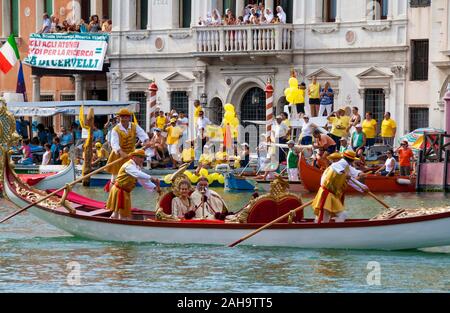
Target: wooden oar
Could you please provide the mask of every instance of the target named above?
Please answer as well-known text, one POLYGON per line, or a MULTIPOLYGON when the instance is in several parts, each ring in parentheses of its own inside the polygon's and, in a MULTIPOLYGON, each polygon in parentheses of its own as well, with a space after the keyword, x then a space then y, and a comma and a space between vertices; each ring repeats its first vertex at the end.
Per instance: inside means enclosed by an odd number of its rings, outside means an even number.
POLYGON ((71 183, 66 185, 42 198, 37 201, 32 203, 21 209, 11 214, 2 220, 1 219, 0 224, 4 223, 5 222, 19 214, 44 201, 64 190, 68 187, 71 187, 81 182, 85 179, 90 177, 102 171, 111 166, 119 163, 129 158, 130 157, 124 157, 126 158, 121 158, 94 171, 76 180, 71 183))
MULTIPOLYGON (((367 189, 366 193, 378 202, 387 209, 390 209, 391 207, 378 197, 374 194, 368 190, 367 189)), ((356 184, 360 183, 356 181, 355 180, 355 179, 351 178, 352 181, 356 184)))
POLYGON ((231 244, 227 247, 233 247, 246 240, 260 232, 265 229, 284 219, 290 217, 288 216, 292 214, 302 210, 313 203, 313 201, 311 201, 301 206, 296 209, 289 212, 284 215, 265 225, 246 236, 231 244))

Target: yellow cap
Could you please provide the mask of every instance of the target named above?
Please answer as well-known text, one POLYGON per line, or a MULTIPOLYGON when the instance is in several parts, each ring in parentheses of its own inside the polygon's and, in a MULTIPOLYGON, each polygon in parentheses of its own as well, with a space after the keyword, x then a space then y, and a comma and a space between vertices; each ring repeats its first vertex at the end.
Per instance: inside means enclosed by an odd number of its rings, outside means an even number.
POLYGON ((131 156, 135 156, 145 158, 146 156, 145 151, 141 149, 137 149, 139 150, 136 150, 129 155, 131 156))
POLYGON ((336 152, 332 154, 327 157, 328 160, 338 160, 342 159, 342 155, 339 153, 336 152))
POLYGON ((99 142, 98 141, 95 145, 95 147, 100 148, 102 147, 102 144, 99 142))
POLYGON ((129 116, 133 115, 133 113, 127 109, 126 108, 122 108, 117 114, 119 116, 129 116))
POLYGON ((359 160, 356 156, 356 152, 349 150, 348 150, 344 152, 343 157, 353 160, 359 160))

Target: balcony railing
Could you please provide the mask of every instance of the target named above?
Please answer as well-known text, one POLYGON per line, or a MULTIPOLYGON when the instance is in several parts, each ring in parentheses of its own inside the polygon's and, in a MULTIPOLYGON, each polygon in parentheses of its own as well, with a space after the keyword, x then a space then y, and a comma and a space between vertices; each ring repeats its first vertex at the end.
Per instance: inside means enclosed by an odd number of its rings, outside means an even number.
POLYGON ((292 50, 292 39, 293 29, 292 25, 279 24, 277 25, 258 25, 242 26, 196 27, 194 30, 197 53, 203 53, 238 52, 260 52, 283 51, 292 50))

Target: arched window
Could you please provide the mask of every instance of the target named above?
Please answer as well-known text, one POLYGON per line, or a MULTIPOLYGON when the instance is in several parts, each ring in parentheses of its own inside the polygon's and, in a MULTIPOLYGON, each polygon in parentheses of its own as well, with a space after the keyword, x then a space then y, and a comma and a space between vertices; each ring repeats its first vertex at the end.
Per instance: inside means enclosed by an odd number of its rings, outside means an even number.
POLYGON ((248 90, 244 96, 241 105, 241 121, 247 120, 262 121, 266 119, 266 98, 264 90, 258 87, 255 87, 248 90))
POLYGON ((212 122, 217 125, 220 125, 223 119, 224 112, 223 108, 223 104, 221 100, 218 98, 213 98, 210 105, 211 106, 210 115, 209 117, 212 122))

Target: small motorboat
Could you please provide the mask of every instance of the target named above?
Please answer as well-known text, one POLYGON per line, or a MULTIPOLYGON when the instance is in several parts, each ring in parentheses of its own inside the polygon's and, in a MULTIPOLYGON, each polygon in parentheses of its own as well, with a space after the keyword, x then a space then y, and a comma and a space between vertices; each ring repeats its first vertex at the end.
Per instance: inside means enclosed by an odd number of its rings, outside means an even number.
MULTIPOLYGON (((225 177, 225 189, 231 191, 264 191, 269 192, 271 183, 274 180, 264 180, 249 176, 239 176, 232 173, 228 173, 225 177)), ((306 190, 300 182, 289 182, 289 192, 303 192, 306 190)))
MULTIPOLYGON (((248 204, 229 220, 171 220, 171 202, 176 194, 172 191, 159 198, 157 213, 135 209, 131 220, 117 220, 109 218, 110 212, 104 209, 104 203, 69 192, 53 196, 38 204, 32 204, 47 195, 47 192, 35 189, 21 181, 8 164, 4 168, 4 187, 7 198, 16 205, 20 207, 31 205, 29 212, 50 224, 75 236, 94 240, 122 242, 154 242, 166 244, 190 244, 227 245, 300 206, 302 202, 298 196, 287 191, 285 182, 274 184, 270 193, 250 200, 248 204)), ((354 219, 341 223, 315 224, 313 220, 304 218, 301 212, 274 225, 243 242, 245 245, 307 248, 399 250, 450 245, 450 207, 444 208, 407 210, 403 209, 389 210, 371 219, 354 219)))
MULTIPOLYGON (((388 177, 369 174, 362 182, 373 192, 391 192, 395 193, 410 192, 415 192, 416 190, 415 181, 410 179, 409 177, 388 177)), ((303 184, 306 189, 311 192, 316 192, 319 190, 321 178, 323 171, 313 166, 309 165, 304 157, 302 156, 299 162, 300 177, 303 184)), ((346 192, 355 192, 350 186, 346 192)))

